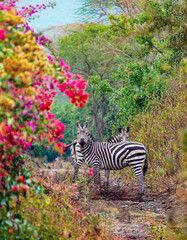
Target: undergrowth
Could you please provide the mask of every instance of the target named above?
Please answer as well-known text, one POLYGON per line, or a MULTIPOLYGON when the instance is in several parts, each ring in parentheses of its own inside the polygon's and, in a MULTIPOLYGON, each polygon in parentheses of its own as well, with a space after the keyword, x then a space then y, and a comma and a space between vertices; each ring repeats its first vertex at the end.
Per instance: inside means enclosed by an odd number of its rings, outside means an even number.
MULTIPOLYGON (((179 85, 176 80, 172 82, 169 90, 164 95, 159 102, 157 100, 148 112, 139 114, 136 118, 130 121, 131 132, 129 140, 143 143, 145 145, 148 152, 149 160, 149 165, 147 174, 145 179, 146 187, 146 191, 148 191, 147 186, 152 190, 150 191, 158 193, 165 191, 170 191, 175 201, 176 206, 172 208, 169 215, 167 224, 155 224, 151 229, 153 239, 178 240, 186 240, 187 218, 187 168, 187 152, 186 148, 187 144, 187 88, 185 83, 179 85)), ((113 176, 121 178, 125 183, 135 184, 137 180, 131 169, 126 169, 114 172, 113 176)))
MULTIPOLYGON (((23 227, 21 228, 23 233, 19 239, 26 239, 31 240, 42 239, 49 240, 47 239, 62 240, 70 239, 83 240, 98 240, 119 239, 111 234, 108 230, 106 223, 101 219, 99 215, 95 215, 88 212, 83 211, 80 202, 78 195, 78 190, 76 184, 67 187, 63 183, 57 184, 52 184, 52 179, 48 178, 48 180, 39 179, 45 190, 46 191, 37 195, 32 191, 28 192, 27 198, 23 199, 22 204, 17 206, 16 211, 16 215, 18 219, 22 217, 24 221, 28 225, 23 232, 23 227), (32 231, 28 232, 30 225, 32 231)), ((8 231, 6 239, 12 240, 16 238, 19 229, 15 230, 15 228, 10 226, 11 231, 8 231)), ((20 222, 19 225, 25 225, 20 222)))
MULTIPOLYGON (((131 130, 129 140, 143 143, 145 145, 148 152, 149 162, 148 172, 146 176, 146 184, 150 186, 153 190, 160 191, 169 189, 173 184, 178 182, 179 174, 186 170, 187 164, 183 147, 182 136, 187 124, 187 89, 185 83, 180 87, 177 83, 173 83, 167 93, 165 93, 160 102, 156 101, 152 107, 148 112, 139 114, 136 118, 130 121, 131 130)), ((118 177, 127 182, 137 181, 131 169, 124 169, 124 170, 113 172, 113 176, 118 177)))

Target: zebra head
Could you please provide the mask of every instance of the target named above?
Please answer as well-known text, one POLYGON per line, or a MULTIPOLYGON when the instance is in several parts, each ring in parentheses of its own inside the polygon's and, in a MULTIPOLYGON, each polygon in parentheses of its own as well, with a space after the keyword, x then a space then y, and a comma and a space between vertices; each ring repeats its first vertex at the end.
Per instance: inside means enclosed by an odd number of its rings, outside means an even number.
POLYGON ((90 138, 89 135, 87 128, 88 126, 88 122, 84 123, 86 124, 81 127, 79 123, 79 122, 76 123, 77 129, 77 142, 81 145, 79 146, 84 147, 86 145, 90 138))
POLYGON ((121 140, 121 142, 125 142, 128 141, 128 136, 129 138, 128 134, 130 130, 130 129, 129 125, 126 129, 124 128, 120 128, 118 129, 119 133, 119 136, 121 140))

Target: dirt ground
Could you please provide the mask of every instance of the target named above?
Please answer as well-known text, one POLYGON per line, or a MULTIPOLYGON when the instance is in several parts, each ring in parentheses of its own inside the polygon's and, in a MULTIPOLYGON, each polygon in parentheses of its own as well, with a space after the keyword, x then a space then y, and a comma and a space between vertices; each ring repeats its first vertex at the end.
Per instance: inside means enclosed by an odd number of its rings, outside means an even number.
MULTIPOLYGON (((87 186, 88 182, 79 182, 78 187, 78 194, 75 200, 75 204, 80 201, 83 208, 83 210, 99 215, 106 220, 106 224, 109 230, 113 232, 118 237, 123 238, 126 240, 135 239, 142 240, 146 239, 151 240, 156 240, 155 233, 158 233, 158 225, 164 225, 172 220, 172 216, 176 213, 176 207, 179 217, 187 213, 187 206, 181 207, 176 201, 174 191, 158 193, 159 192, 155 192, 147 186, 145 188, 145 193, 142 198, 138 197, 138 186, 134 182, 130 184, 125 184, 118 178, 110 178, 110 182, 109 186, 102 185, 100 191, 96 193, 92 185, 93 181, 90 179, 90 187, 87 186)), ((65 182, 64 180, 71 177, 73 170, 63 170, 44 171, 42 174, 49 176, 51 174, 53 177, 53 183, 65 182)), ((181 218, 184 219, 185 215, 181 218)))
POLYGON ((174 205, 174 199, 172 199, 171 194, 167 193, 155 194, 148 189, 146 189, 144 196, 141 198, 138 197, 138 186, 129 186, 125 185, 118 179, 110 179, 110 185, 107 187, 103 186, 100 193, 95 196, 93 194, 86 204, 89 211, 96 214, 100 214, 109 223, 110 229, 116 236, 121 237, 125 239, 137 239, 141 240, 146 239, 154 239, 151 233, 151 228, 155 229, 154 228, 155 223, 160 223, 164 224, 167 222, 174 205))

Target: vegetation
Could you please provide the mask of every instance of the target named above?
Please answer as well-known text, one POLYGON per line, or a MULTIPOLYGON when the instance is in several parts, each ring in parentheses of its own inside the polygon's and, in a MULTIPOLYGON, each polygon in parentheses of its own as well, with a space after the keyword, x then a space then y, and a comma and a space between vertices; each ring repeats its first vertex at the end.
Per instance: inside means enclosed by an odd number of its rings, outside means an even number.
MULTIPOLYGON (((186 52, 185 35, 183 31, 185 27, 186 18, 185 1, 168 1, 159 2, 155 1, 145 1, 133 6, 140 10, 132 14, 110 15, 108 16, 111 23, 106 25, 97 23, 84 25, 82 30, 67 32, 66 36, 58 40, 57 44, 59 56, 63 56, 66 61, 71 64, 73 71, 79 70, 88 80, 88 85, 87 90, 89 93, 90 99, 88 104, 81 114, 75 110, 76 119, 82 120, 82 116, 90 122, 90 130, 99 141, 104 140, 111 134, 111 130, 115 131, 120 126, 125 126, 139 113, 148 110, 153 103, 161 98, 165 91, 168 89, 173 78, 177 79, 180 86, 183 82, 186 69, 186 52), (180 38, 178 46, 174 39, 180 38)), ((93 6, 97 9, 108 9, 115 6, 119 9, 124 9, 129 4, 127 0, 120 5, 118 1, 100 1, 85 1, 84 12, 91 11, 93 6)), ((72 120, 71 127, 66 130, 72 129, 72 120)))
MULTIPOLYGON (((89 74, 87 91, 91 93, 89 102, 82 112, 73 111, 75 119, 83 123, 86 119, 89 123, 90 131, 96 139, 104 141, 120 127, 131 126, 130 140, 142 142, 148 150, 149 156, 149 170, 146 181, 153 191, 177 190, 186 177, 186 158, 185 147, 187 114, 186 109, 186 76, 187 72, 186 47, 186 1, 175 1, 167 0, 159 1, 149 0, 132 2, 128 1, 99 1, 85 0, 80 12, 91 20, 99 19, 100 23, 86 24, 81 31, 68 32, 66 36, 59 39, 57 45, 60 56, 64 55, 64 59, 70 62, 74 70, 81 66, 91 66, 91 71, 85 77, 89 74), (102 68, 102 55, 107 56, 103 59, 112 59, 108 74, 102 76, 105 84, 101 82, 100 74, 94 70, 98 67, 98 63, 102 68), (102 115, 102 111, 98 112, 98 122, 104 127, 100 133, 96 130, 95 109, 104 102, 106 115, 102 115), (94 57, 98 52, 100 46, 100 53, 97 64, 94 57), (74 58, 75 52, 79 52, 80 59, 74 58), (101 94, 106 95, 107 102, 103 100, 101 94), (98 43, 99 38, 99 44, 95 51, 94 44, 98 43), (71 45, 73 49, 73 55, 69 49, 71 45), (70 46, 66 50, 65 42, 70 46), (102 33, 102 39, 98 33, 102 33), (86 35, 86 39, 81 38, 86 35), (97 32, 96 36, 92 35, 97 32)), ((185 219, 180 218, 174 222, 183 222, 184 225, 176 229, 171 222, 168 228, 162 226, 163 232, 154 236, 159 239, 168 238, 172 234, 173 239, 177 239, 177 233, 181 239, 185 239, 184 234, 185 219)), ((122 178, 125 182, 130 182, 135 176, 125 168, 123 171, 114 172, 113 176, 122 178)), ((71 140, 74 133, 74 140, 76 136, 75 125, 71 120, 71 140)), ((67 128, 66 137, 70 135, 67 128)))
MULTIPOLYGON (((186 204, 184 183, 186 176, 187 128, 187 101, 186 78, 187 73, 186 38, 186 30, 187 2, 183 0, 169 0, 119 1, 115 0, 107 1, 84 0, 83 6, 79 12, 85 15, 93 23, 86 23, 75 29, 66 31, 64 36, 59 38, 56 44, 51 46, 52 42, 43 35, 36 34, 29 26, 27 20, 31 20, 34 13, 39 9, 54 6, 54 4, 30 6, 19 11, 16 10, 15 1, 5 0, 0 5, 0 133, 0 239, 111 239, 111 233, 106 230, 106 226, 99 216, 84 212, 81 208, 81 203, 78 195, 76 185, 68 187, 63 183, 53 185, 51 179, 35 178, 37 167, 31 164, 34 172, 29 171, 29 164, 27 153, 33 156, 47 157, 50 162, 65 150, 64 142, 68 143, 73 141, 76 137, 76 122, 89 122, 89 128, 95 139, 99 141, 104 141, 120 127, 131 126, 130 140, 141 142, 146 146, 149 156, 149 169, 146 181, 152 191, 175 190, 175 197, 180 204, 186 204), (51 55, 46 55, 40 45, 45 46, 51 51, 51 55), (71 64, 73 75, 68 71, 71 64), (67 95, 62 97, 61 92, 67 95)), ((155 239, 178 239, 185 239, 184 231, 186 219, 172 217, 167 226, 152 226, 155 232, 155 239)), ((119 172, 115 171, 112 176, 119 176, 124 181, 130 181, 134 176, 126 169, 119 172)), ((88 181, 82 178, 83 192, 83 201, 87 203, 89 195, 88 181)), ((94 173, 89 172, 90 177, 94 173)))

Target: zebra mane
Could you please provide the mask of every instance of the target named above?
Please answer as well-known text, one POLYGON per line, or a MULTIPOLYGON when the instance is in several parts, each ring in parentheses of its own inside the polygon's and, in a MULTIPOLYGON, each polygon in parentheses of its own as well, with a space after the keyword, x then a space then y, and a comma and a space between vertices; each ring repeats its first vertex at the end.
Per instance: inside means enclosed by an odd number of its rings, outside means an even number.
POLYGON ((110 136, 107 141, 108 142, 115 139, 117 137, 119 137, 120 133, 119 132, 117 133, 113 136, 110 136))
POLYGON ((95 140, 91 133, 88 132, 88 135, 92 141, 96 141, 95 140))

